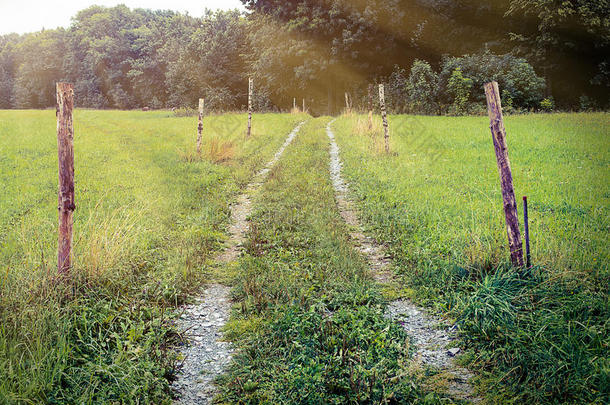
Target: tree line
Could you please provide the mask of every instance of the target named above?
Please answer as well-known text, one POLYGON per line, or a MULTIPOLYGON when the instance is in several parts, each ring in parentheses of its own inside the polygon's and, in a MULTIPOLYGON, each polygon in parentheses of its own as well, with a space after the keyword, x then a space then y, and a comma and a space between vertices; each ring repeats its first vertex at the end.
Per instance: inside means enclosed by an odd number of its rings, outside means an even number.
POLYGON ((479 112, 483 99, 482 84, 488 80, 499 80, 507 109, 523 110, 560 108, 579 109, 608 108, 610 80, 610 4, 605 0, 495 0, 487 2, 469 0, 242 0, 249 12, 229 11, 207 12, 199 18, 170 11, 93 6, 76 13, 68 29, 45 30, 23 35, 12 34, 0 36, 0 108, 44 108, 54 105, 54 81, 74 82, 77 103, 79 107, 128 109, 145 107, 160 108, 195 106, 199 97, 204 97, 208 108, 216 110, 239 110, 247 104, 247 77, 254 77, 256 89, 255 108, 269 110, 290 108, 293 98, 305 99, 314 112, 336 112, 342 108, 346 91, 356 105, 366 106, 370 84, 385 82, 390 111, 430 114, 461 114, 479 112))

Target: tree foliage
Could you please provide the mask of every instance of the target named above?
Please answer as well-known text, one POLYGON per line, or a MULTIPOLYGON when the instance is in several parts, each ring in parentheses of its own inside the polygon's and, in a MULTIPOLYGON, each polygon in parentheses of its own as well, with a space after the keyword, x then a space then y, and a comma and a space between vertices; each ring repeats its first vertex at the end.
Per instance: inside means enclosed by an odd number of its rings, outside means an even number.
POLYGON ((407 100, 410 112, 428 114, 435 114, 438 110, 439 76, 432 68, 428 62, 420 60, 416 60, 413 64, 407 82, 406 89, 408 96, 407 100))
MULTIPOLYGON (((516 57, 510 54, 504 55, 496 55, 489 52, 484 52, 479 54, 467 55, 460 57, 446 57, 443 61, 440 76, 440 84, 442 89, 449 89, 449 81, 457 68, 464 76, 472 80, 473 91, 469 101, 482 103, 485 99, 483 86, 486 82, 497 81, 501 90, 510 97, 515 107, 526 109, 536 108, 544 96, 545 80, 536 74, 535 70, 525 59, 516 57)), ((445 102, 454 102, 446 97, 452 95, 451 91, 442 91, 445 95, 445 102)))
POLYGON ((584 89, 599 95, 608 92, 610 85, 610 2, 606 0, 511 0, 507 14, 522 19, 525 23, 511 31, 511 37, 519 45, 518 50, 536 64, 555 85, 553 89, 557 96, 573 104, 584 89))
POLYGON ((208 108, 217 109, 226 109, 239 108, 247 103, 247 86, 243 86, 247 79, 245 63, 242 56, 247 51, 246 36, 246 23, 237 11, 212 13, 208 11, 201 21, 198 28, 192 33, 181 50, 176 61, 170 65, 167 75, 167 84, 171 91, 170 101, 172 105, 196 105, 198 98, 205 97, 208 108))
POLYGON ((456 115, 463 115, 467 113, 467 108, 471 90, 473 83, 472 79, 463 76, 461 68, 455 68, 453 71, 448 81, 448 92, 453 100, 451 108, 451 112, 456 115))
POLYGON ((0 108, 27 107, 45 107, 53 104, 53 83, 59 79, 74 82, 78 106, 102 108, 177 107, 195 105, 198 98, 206 97, 208 107, 216 109, 238 109, 246 104, 247 76, 255 79, 257 108, 290 108, 293 98, 306 98, 312 112, 337 112, 343 104, 343 92, 349 92, 361 105, 365 102, 368 84, 386 82, 389 107, 393 110, 433 113, 452 103, 447 84, 452 72, 459 67, 465 77, 474 80, 469 102, 481 102, 483 94, 480 85, 483 80, 497 79, 518 108, 538 108, 542 98, 552 96, 560 107, 580 105, 583 99, 590 105, 607 106, 609 101, 610 69, 610 29, 608 0, 493 0, 488 2, 462 0, 242 0, 250 12, 207 12, 200 19, 170 11, 93 6, 76 13, 69 29, 47 30, 30 34, 0 36, 0 108), (439 74, 438 89, 433 93, 436 70, 439 74))

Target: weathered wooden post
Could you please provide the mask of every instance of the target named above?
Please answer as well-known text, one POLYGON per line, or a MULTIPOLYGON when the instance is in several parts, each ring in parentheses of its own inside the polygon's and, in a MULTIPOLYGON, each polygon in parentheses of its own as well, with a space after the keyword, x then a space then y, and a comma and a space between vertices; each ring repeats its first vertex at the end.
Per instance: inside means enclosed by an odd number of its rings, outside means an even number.
POLYGON ((350 103, 349 100, 349 96, 347 92, 345 92, 345 97, 346 109, 346 113, 349 114, 351 113, 350 103))
POLYGON ((369 83, 368 88, 368 112, 369 120, 368 125, 369 131, 371 131, 373 127, 373 85, 369 83))
POLYGON ((389 153, 389 130, 386 109, 385 100, 384 85, 380 83, 379 88, 379 93, 380 107, 382 118, 384 130, 385 149, 386 153, 389 153))
POLYGON ((524 227, 526 254, 526 266, 527 268, 531 267, 531 262, 530 243, 529 228, 528 207, 527 196, 523 196, 524 219, 524 227))
POLYGON ((296 97, 294 97, 293 100, 293 111, 296 111, 296 97))
POLYGON ((203 121, 204 99, 200 97, 199 101, 198 112, 198 125, 197 146, 197 154, 201 154, 202 139, 203 121))
POLYGON ((253 92, 253 79, 249 77, 248 96, 248 118, 247 137, 249 138, 251 135, 252 110, 253 92))
POLYGON ((58 151, 58 171, 59 177, 58 204, 59 229, 58 234, 58 272, 63 275, 69 273, 71 266, 71 258, 73 223, 73 213, 75 209, 74 190, 74 158, 73 141, 74 133, 73 118, 74 96, 73 85, 69 83, 57 83, 56 88, 57 108, 56 106, 58 151))
POLYGON ((305 100, 303 97, 302 104, 302 112, 305 113, 306 109, 305 100))
POLYGON ((511 260, 514 266, 523 266, 523 250, 521 237, 519 227, 516 201, 514 191, 511 169, 508 154, 506 138, 506 132, 503 119, 500 94, 497 82, 485 83, 485 90, 490 121, 490 128, 492 133, 493 141, 501 183, 504 208, 508 239, 511 256, 511 260))

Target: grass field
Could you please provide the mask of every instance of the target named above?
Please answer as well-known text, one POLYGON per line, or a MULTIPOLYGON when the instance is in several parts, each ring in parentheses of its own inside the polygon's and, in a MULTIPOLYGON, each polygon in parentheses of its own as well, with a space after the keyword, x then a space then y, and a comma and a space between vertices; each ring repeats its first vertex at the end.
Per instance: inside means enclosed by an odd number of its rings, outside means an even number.
POLYGON ((226 238, 231 203, 305 116, 298 114, 255 115, 252 139, 244 140, 246 116, 238 113, 205 118, 203 157, 194 154, 196 117, 176 118, 167 112, 75 111, 76 202, 73 283, 54 283, 57 223, 57 160, 54 111, 0 111, 0 354, 0 403, 170 403, 169 380, 175 370, 176 356, 169 348, 178 338, 171 323, 172 311, 213 278, 233 285, 234 310, 226 334, 238 350, 230 368, 219 382, 220 400, 230 403, 453 403, 426 382, 427 375, 411 371, 408 335, 382 314, 388 299, 403 295, 456 319, 467 352, 461 359, 478 373, 478 387, 488 403, 609 403, 610 255, 610 116, 606 114, 567 114, 508 116, 509 150, 517 197, 529 196, 534 268, 526 270, 510 268, 498 175, 487 118, 390 116, 392 154, 384 154, 379 123, 369 132, 364 115, 342 116, 333 125, 351 190, 369 234, 387 246, 403 288, 397 291, 375 283, 338 212, 329 176, 328 117, 308 120, 253 199, 253 213, 244 253, 239 261, 219 270, 211 260, 226 238))
POLYGON ((610 223, 610 116, 606 114, 513 115, 506 119, 509 149, 517 198, 528 195, 534 269, 517 272, 507 266, 508 252, 498 175, 487 117, 428 117, 390 116, 392 155, 386 157, 382 152, 381 127, 368 132, 365 116, 343 117, 334 125, 345 162, 345 172, 371 233, 388 246, 398 271, 404 278, 405 294, 459 319, 463 337, 472 349, 472 364, 480 371, 492 402, 606 402, 610 399, 609 318, 610 253, 608 234, 610 223))
POLYGON ((252 138, 244 142, 246 115, 211 116, 205 119, 203 160, 194 154, 196 118, 175 118, 167 112, 75 111, 75 134, 76 210, 74 220, 74 261, 75 291, 58 289, 51 281, 56 265, 57 203, 57 153, 54 110, 43 111, 0 111, 0 240, 0 403, 25 402, 72 403, 126 401, 157 403, 168 401, 170 394, 166 377, 172 372, 173 358, 163 349, 174 337, 166 309, 182 302, 189 293, 196 291, 206 278, 206 264, 212 253, 221 247, 229 214, 228 203, 273 154, 302 115, 259 115, 255 117, 252 138))

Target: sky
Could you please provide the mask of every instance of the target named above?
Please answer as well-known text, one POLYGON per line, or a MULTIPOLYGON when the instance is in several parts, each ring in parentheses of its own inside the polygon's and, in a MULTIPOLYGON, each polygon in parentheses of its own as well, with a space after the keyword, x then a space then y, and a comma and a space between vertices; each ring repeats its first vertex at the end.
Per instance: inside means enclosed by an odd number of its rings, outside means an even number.
POLYGON ((187 12, 192 16, 198 17, 203 15, 204 8, 214 9, 245 9, 239 0, 110 0, 0 0, 0 35, 15 32, 20 34, 44 29, 53 29, 61 26, 67 28, 70 24, 71 19, 78 11, 93 5, 114 6, 122 3, 131 8, 169 9, 182 12, 187 12))

